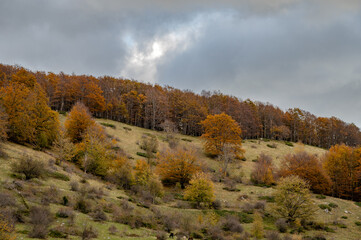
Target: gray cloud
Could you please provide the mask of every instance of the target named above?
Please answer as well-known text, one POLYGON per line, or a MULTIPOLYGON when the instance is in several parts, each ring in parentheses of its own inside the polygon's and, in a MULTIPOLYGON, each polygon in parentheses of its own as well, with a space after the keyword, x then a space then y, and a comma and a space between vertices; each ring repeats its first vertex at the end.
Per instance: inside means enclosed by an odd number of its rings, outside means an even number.
POLYGON ((0 4, 0 62, 8 64, 19 64, 30 69, 83 74, 122 76, 152 82, 157 82, 199 92, 203 89, 212 90, 219 90, 239 97, 271 102, 284 108, 299 107, 319 115, 329 116, 333 115, 361 126, 361 117, 354 114, 361 110, 360 84, 361 62, 361 2, 357 0, 340 1, 336 0, 238 0, 218 1, 212 0, 186 1, 138 0, 130 1, 108 0, 68 0, 58 1, 36 0, 32 1, 20 0, 2 0, 0 4))

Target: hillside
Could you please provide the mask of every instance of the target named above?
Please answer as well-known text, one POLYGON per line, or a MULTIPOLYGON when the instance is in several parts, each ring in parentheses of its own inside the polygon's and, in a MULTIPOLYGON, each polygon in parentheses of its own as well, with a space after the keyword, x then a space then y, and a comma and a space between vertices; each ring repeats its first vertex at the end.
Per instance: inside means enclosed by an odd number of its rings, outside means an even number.
MULTIPOLYGON (((98 233, 97 239, 155 239, 159 229, 155 224, 165 219, 178 222, 181 227, 190 231, 212 218, 218 218, 228 212, 239 216, 243 221, 242 225, 246 231, 250 232, 252 227, 254 207, 249 207, 263 199, 268 200, 266 204, 266 213, 272 205, 271 196, 274 191, 274 188, 259 187, 249 184, 249 176, 255 161, 261 152, 272 156, 277 166, 286 154, 292 153, 302 146, 288 146, 282 141, 245 140, 243 144, 245 152, 245 161, 230 164, 231 175, 241 177, 243 183, 238 183, 235 188, 240 191, 226 191, 224 183, 216 182, 215 187, 216 199, 220 200, 222 206, 221 210, 193 209, 179 197, 181 194, 180 189, 169 188, 165 198, 156 202, 151 206, 143 205, 127 192, 97 178, 84 173, 71 163, 63 163, 62 167, 55 165, 51 152, 39 152, 26 147, 12 143, 5 143, 3 148, 8 157, 0 159, 0 178, 1 184, 0 193, 6 193, 16 199, 17 213, 22 216, 24 223, 16 223, 17 239, 28 239, 28 233, 30 229, 27 206, 49 205, 53 220, 50 227, 51 231, 50 239, 55 239, 62 236, 59 232, 68 232, 68 239, 80 239, 85 226, 93 226, 98 233), (21 158, 25 153, 41 161, 48 172, 46 177, 27 181, 23 180, 11 170, 11 164, 21 158), (93 210, 87 214, 82 213, 78 210, 68 210, 74 213, 74 224, 70 224, 70 218, 59 217, 59 209, 72 209, 76 201, 83 195, 87 196, 87 204, 91 205, 93 209, 100 207, 106 211, 100 222, 93 210), (143 225, 125 224, 114 222, 114 216, 118 210, 131 209, 132 216, 137 216, 142 218, 134 221, 143 221, 143 225), (115 234, 110 234, 108 229, 112 226, 115 234), (64 195, 70 203, 64 204, 64 195), (79 186, 75 191, 74 184, 79 186), (128 225, 133 225, 133 229, 128 225)), ((315 221, 333 230, 323 231, 309 230, 300 234, 304 236, 313 236, 321 234, 329 239, 358 239, 361 228, 354 223, 360 221, 361 209, 353 202, 330 197, 320 199, 314 194, 313 198, 316 205, 333 203, 338 206, 328 213, 318 208, 315 221)), ((165 132, 157 132, 103 119, 96 119, 100 123, 107 123, 110 127, 106 127, 107 133, 117 140, 117 145, 124 150, 134 163, 136 159, 142 158, 136 154, 142 151, 139 146, 139 142, 143 135, 151 134, 157 137, 161 150, 167 147, 165 132)), ((179 141, 178 145, 196 149, 197 156, 207 167, 216 171, 219 167, 219 162, 206 157, 202 151, 202 141, 198 138, 177 134, 176 137, 179 141)), ((264 223, 265 230, 276 230, 275 220, 265 214, 264 223)), ((322 155, 326 150, 304 145, 305 150, 314 154, 322 155)))

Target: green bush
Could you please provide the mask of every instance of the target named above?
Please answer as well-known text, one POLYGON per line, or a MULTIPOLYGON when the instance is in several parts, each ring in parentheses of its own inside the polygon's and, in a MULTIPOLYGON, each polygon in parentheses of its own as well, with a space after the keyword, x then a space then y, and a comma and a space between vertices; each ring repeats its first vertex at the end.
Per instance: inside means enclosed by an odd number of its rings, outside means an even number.
POLYGON ((47 174, 47 176, 53 178, 58 179, 64 181, 70 181, 70 179, 67 175, 54 171, 48 171, 47 174))
POLYGON ((356 226, 361 226, 361 222, 357 221, 355 223, 356 226))
POLYGON ((180 140, 188 142, 192 142, 193 140, 185 138, 183 138, 180 140))
POLYGON ((321 194, 322 195, 316 195, 316 198, 319 199, 326 199, 326 196, 321 194))
POLYGON ((102 125, 106 127, 110 127, 111 128, 116 129, 116 127, 114 124, 106 123, 102 123, 104 122, 100 123, 102 125))
POLYGON ((267 147, 272 148, 277 148, 277 145, 273 143, 274 144, 267 144, 267 147))
POLYGON ((275 201, 275 197, 273 196, 259 196, 259 198, 258 196, 259 200, 266 200, 264 201, 269 202, 274 203, 275 201))
POLYGON ((285 145, 292 147, 294 146, 292 142, 285 141, 285 145))
POLYGON ((251 223, 255 220, 248 214, 243 212, 239 212, 226 210, 215 210, 214 212, 218 215, 222 217, 224 217, 228 215, 233 215, 239 218, 240 223, 251 223))
POLYGON ((348 219, 348 217, 347 216, 343 216, 340 218, 344 219, 348 219))
POLYGON ((143 157, 148 158, 148 155, 146 153, 140 152, 135 153, 139 156, 143 157))
POLYGON ((361 207, 361 202, 355 202, 356 205, 360 207, 361 207))
POLYGON ((124 127, 122 128, 128 131, 131 131, 132 129, 128 127, 124 127))
POLYGON ((324 204, 320 204, 318 205, 320 209, 321 208, 323 210, 327 209, 328 211, 332 211, 332 208, 328 205, 324 204))
POLYGON ((339 206, 337 204, 333 203, 329 203, 328 206, 332 208, 336 208, 339 206))

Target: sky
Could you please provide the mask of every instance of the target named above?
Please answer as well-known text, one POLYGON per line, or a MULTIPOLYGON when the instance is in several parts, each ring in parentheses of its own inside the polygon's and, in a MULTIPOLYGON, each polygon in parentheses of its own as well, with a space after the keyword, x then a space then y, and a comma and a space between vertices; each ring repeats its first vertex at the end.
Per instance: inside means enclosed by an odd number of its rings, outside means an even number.
POLYGON ((357 0, 186 0, 179 1, 151 0, 30 0, 0 0, 0 63, 12 65, 16 64, 32 70, 85 74, 97 76, 107 75, 187 89, 199 93, 203 90, 217 90, 240 98, 272 103, 284 110, 293 107, 298 107, 317 115, 326 117, 335 116, 347 122, 352 122, 361 128, 361 1, 357 0))

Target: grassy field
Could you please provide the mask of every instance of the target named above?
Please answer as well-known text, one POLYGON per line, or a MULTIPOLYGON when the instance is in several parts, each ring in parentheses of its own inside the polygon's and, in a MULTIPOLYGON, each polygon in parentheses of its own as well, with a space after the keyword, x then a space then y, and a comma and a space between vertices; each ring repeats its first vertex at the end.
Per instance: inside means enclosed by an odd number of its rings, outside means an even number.
MULTIPOLYGON (((54 160, 51 151, 47 152, 34 151, 30 148, 12 143, 4 143, 3 148, 8 157, 0 159, 0 180, 1 184, 0 191, 9 192, 17 196, 15 192, 6 189, 16 179, 11 170, 11 164, 19 159, 25 154, 30 155, 37 159, 41 160, 46 167, 54 171, 69 177, 69 182, 51 177, 26 181, 19 180, 28 194, 26 200, 28 205, 41 205, 39 195, 56 187, 58 197, 66 196, 70 199, 78 198, 78 193, 71 190, 70 182, 79 182, 85 179, 87 183, 81 184, 81 188, 88 186, 99 188, 105 193, 95 203, 111 203, 115 205, 120 205, 121 200, 130 198, 125 191, 118 189, 99 179, 87 175, 70 163, 66 163, 61 167, 53 164, 54 160)), ((285 155, 293 153, 299 149, 303 149, 311 153, 320 156, 324 154, 325 150, 319 148, 293 143, 294 146, 288 146, 284 141, 254 140, 244 140, 243 145, 245 160, 230 164, 231 175, 243 176, 243 181, 235 187, 240 191, 228 191, 224 189, 223 183, 215 183, 216 197, 222 204, 222 210, 241 212, 244 205, 257 202, 263 197, 272 196, 274 188, 252 186, 249 182, 249 177, 254 165, 254 161, 262 152, 273 158, 275 166, 279 166, 285 155), (243 200, 238 197, 245 194, 248 198, 243 200)), ((335 232, 308 231, 300 234, 304 236, 312 236, 321 233, 329 239, 360 239, 361 227, 356 225, 355 222, 361 221, 361 209, 353 202, 330 197, 320 199, 313 195, 317 211, 315 221, 328 225, 335 232), (318 205, 333 203, 337 205, 330 213, 319 208, 318 205)), ((141 157, 136 152, 142 152, 139 145, 143 135, 154 135, 158 139, 160 152, 168 147, 165 133, 157 132, 103 119, 96 119, 100 123, 110 124, 115 127, 105 127, 107 133, 117 140, 117 145, 124 150, 133 162, 141 157)), ((98 239, 155 239, 156 231, 148 228, 131 228, 127 225, 112 222, 109 212, 107 213, 109 221, 99 222, 94 221, 89 215, 76 211, 75 226, 81 230, 86 225, 94 226, 98 232, 98 239), (115 226, 119 231, 116 235, 111 235, 108 230, 110 226, 115 226)), ((201 215, 205 220, 213 210, 181 209, 177 207, 177 201, 174 199, 166 202, 161 202, 155 206, 159 211, 169 214, 179 214, 191 224, 198 222, 201 215)), ((219 162, 204 155, 202 148, 202 140, 199 138, 175 134, 179 145, 195 151, 199 160, 209 169, 217 170, 220 166, 219 162)), ((16 224, 17 239, 28 239, 27 234, 31 227, 26 224, 16 224)), ((129 202, 137 213, 143 216, 151 213, 149 209, 129 202)), ((265 217, 264 222, 266 230, 276 230, 274 222, 265 217)), ((56 218, 50 228, 67 225, 64 219, 56 218)), ((50 203, 50 209, 54 214, 63 206, 57 203, 50 203)), ((250 232, 253 223, 243 223, 244 228, 250 232)), ((267 203, 266 209, 271 208, 273 203, 267 203)), ((69 239, 80 239, 80 237, 70 236, 69 239)), ((181 191, 178 189, 168 189, 169 191, 181 191)), ((20 197, 16 200, 21 204, 20 197)), ((64 116, 60 119, 64 122, 64 116)))

